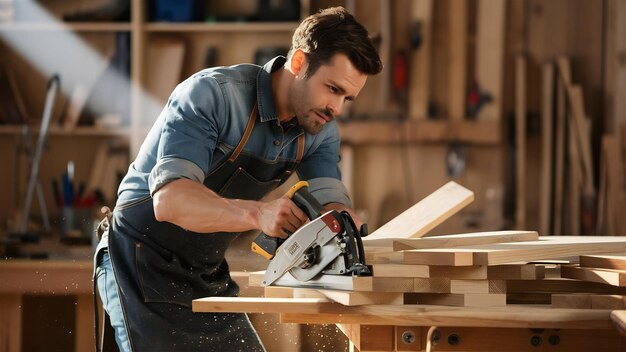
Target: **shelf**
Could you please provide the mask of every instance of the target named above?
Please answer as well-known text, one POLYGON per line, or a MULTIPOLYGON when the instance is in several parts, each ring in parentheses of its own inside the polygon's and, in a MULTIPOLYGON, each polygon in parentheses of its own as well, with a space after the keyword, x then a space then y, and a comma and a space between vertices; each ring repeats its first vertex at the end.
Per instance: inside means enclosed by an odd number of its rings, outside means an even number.
POLYGON ((481 122, 467 121, 417 121, 413 120, 400 122, 386 121, 366 121, 338 122, 342 143, 353 145, 384 144, 392 144, 411 143, 415 144, 459 142, 484 145, 495 145, 501 142, 501 127, 499 121, 485 121, 481 122))
MULTIPOLYGON (((130 137, 130 132, 129 128, 119 127, 121 128, 81 127, 77 127, 73 129, 67 129, 57 126, 51 126, 49 129, 49 136, 81 136, 104 137, 130 137)), ((23 129, 22 125, 0 125, 0 135, 17 135, 22 133, 23 129)), ((30 134, 38 134, 39 130, 39 127, 30 127, 30 134)))
POLYGON ((252 22, 213 23, 160 23, 152 22, 144 25, 143 27, 146 31, 153 32, 243 32, 247 33, 252 32, 287 32, 294 31, 299 24, 295 22, 266 22, 262 23, 252 22))
POLYGON ((49 22, 43 23, 15 22, 13 23, 6 23, 0 24, 0 31, 14 31, 18 32, 39 31, 65 31, 63 30, 82 32, 120 32, 131 31, 131 23, 85 23, 49 22))

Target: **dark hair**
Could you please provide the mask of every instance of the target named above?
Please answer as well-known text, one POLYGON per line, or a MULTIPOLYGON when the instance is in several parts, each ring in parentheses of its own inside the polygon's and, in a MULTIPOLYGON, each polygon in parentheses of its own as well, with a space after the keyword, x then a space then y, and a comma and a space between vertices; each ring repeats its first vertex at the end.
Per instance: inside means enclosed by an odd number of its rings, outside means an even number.
POLYGON ((346 55, 354 66, 361 72, 370 75, 378 74, 383 66, 380 58, 366 29, 343 7, 333 7, 321 10, 317 13, 304 19, 295 31, 292 40, 292 45, 288 54, 289 58, 298 48, 304 51, 309 65, 306 74, 307 78, 313 75, 320 66, 329 62, 335 54, 342 53, 346 55))

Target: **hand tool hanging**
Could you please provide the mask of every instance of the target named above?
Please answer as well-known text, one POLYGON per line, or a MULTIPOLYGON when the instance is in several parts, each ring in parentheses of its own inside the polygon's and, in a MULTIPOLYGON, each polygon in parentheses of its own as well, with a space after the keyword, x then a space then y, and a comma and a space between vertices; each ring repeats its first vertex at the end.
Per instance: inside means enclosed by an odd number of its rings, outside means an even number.
POLYGON ((31 161, 30 175, 28 183, 27 190, 23 212, 19 229, 19 234, 26 234, 28 221, 31 208, 33 193, 37 189, 42 215, 44 219, 44 227, 46 231, 50 231, 50 226, 46 207, 41 186, 38 180, 38 174, 40 161, 43 149, 46 139, 51 116, 57 92, 59 90, 60 82, 59 75, 53 75, 48 84, 48 91, 46 97, 42 118, 40 129, 35 151, 31 161))

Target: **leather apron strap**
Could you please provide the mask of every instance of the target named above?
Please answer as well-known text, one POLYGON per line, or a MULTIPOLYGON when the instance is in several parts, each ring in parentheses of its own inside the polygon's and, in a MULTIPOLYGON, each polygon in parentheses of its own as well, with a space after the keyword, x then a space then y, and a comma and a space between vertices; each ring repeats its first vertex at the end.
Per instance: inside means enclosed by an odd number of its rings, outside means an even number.
POLYGON ((228 159, 231 163, 235 161, 243 149, 249 138, 254 126, 256 119, 258 111, 258 103, 255 103, 250 115, 246 128, 242 137, 239 143, 231 155, 228 159))

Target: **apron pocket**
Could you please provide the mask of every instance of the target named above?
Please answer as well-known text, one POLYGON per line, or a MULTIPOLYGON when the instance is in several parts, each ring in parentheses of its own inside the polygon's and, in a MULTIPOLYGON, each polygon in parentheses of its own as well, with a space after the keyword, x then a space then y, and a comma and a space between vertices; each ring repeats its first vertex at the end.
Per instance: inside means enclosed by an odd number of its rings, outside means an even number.
POLYGON ((181 266, 181 264, 176 255, 172 255, 171 258, 165 258, 156 251, 148 246, 137 241, 135 246, 136 254, 136 263, 140 287, 145 303, 167 303, 180 305, 186 307, 191 307, 193 293, 188 281, 189 270, 181 266))
POLYGON ((259 181, 243 169, 240 166, 232 175, 220 190, 218 193, 225 198, 235 198, 251 200, 258 200, 280 185, 281 181, 280 179, 276 179, 268 181, 259 181))

